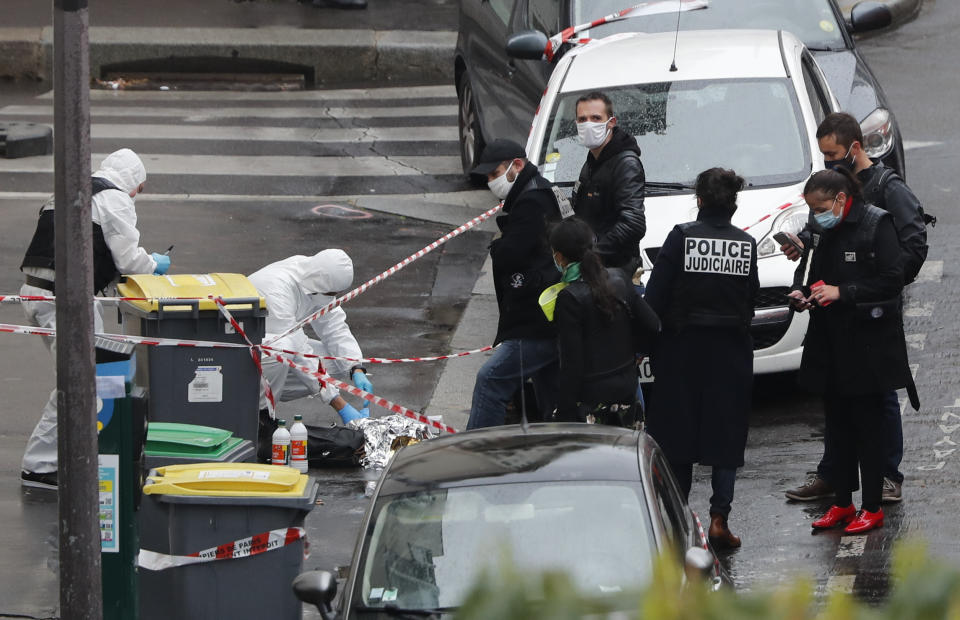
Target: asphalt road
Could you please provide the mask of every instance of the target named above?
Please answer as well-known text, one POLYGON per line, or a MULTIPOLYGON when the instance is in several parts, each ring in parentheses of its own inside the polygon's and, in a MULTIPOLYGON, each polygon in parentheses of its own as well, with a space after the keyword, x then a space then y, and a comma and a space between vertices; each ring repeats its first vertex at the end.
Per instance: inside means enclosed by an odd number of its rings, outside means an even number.
MULTIPOLYGON (((959 190, 956 173, 960 141, 960 126, 955 119, 960 84, 953 78, 960 52, 952 43, 960 22, 960 5, 928 0, 918 20, 860 44, 886 91, 906 137, 908 180, 929 212, 939 216, 938 228, 930 230, 930 255, 921 279, 908 289, 905 325, 923 406, 919 412, 904 410, 904 503, 886 508, 886 527, 854 540, 832 532, 812 536, 808 523, 828 507, 827 502, 808 505, 785 502, 782 491, 801 482, 819 459, 823 424, 819 402, 795 388, 791 374, 758 379, 745 468, 740 472, 731 526, 744 540, 743 548, 722 558, 739 589, 749 590, 804 575, 815 580, 819 592, 850 591, 868 601, 881 601, 889 586, 891 551, 898 541, 921 536, 932 543, 934 551, 960 566, 960 523, 954 517, 960 493, 956 446, 960 439, 960 335, 955 327, 958 308, 957 252, 952 235, 960 224, 952 203, 959 190)), ((277 181, 268 191, 247 178, 230 198, 231 182, 218 180, 216 200, 173 199, 140 206, 141 228, 148 248, 177 244, 174 265, 179 272, 250 271, 278 257, 334 246, 346 248, 357 262, 358 279, 371 276, 448 230, 449 226, 368 210, 371 217, 354 221, 320 216, 299 197, 307 183, 303 178, 277 181), (269 193, 262 201, 249 198, 269 193)), ((0 614, 53 615, 56 606, 55 505, 42 495, 20 491, 16 473, 23 444, 50 385, 49 360, 39 343, 27 337, 3 335, 0 340, 0 379, 5 399, 0 424, 0 518, 10 532, 5 539, 24 560, 0 563, 0 614)), ((471 232, 354 303, 347 310, 367 354, 443 352, 478 272, 488 234, 471 232)), ((324 502, 308 518, 312 552, 306 568, 330 568, 348 563, 358 522, 367 503, 363 491, 369 472, 319 472, 324 502)), ((4 223, 0 244, 0 290, 13 293, 20 279, 15 268, 31 228, 36 206, 25 198, 8 195, 0 202, 4 223)), ((419 408, 428 401, 439 371, 434 367, 378 370, 373 384, 406 405, 419 408)), ((404 192, 444 192, 467 189, 451 180, 442 161, 434 172, 404 180, 404 192)), ((27 183, 20 173, 0 172, 0 192, 44 192, 45 173, 35 170, 27 183)), ((430 144, 393 144, 383 158, 431 153, 452 157, 449 138, 430 144)), ((357 156, 356 145, 326 144, 319 140, 299 156, 335 155, 357 156)), ((703 515, 708 511, 708 471, 698 471, 690 504, 703 515)), ((184 145, 154 136, 151 153, 181 153, 184 145)), ((157 179, 165 192, 204 193, 202 187, 179 188, 172 177, 157 179)), ((21 322, 18 308, 0 305, 0 322, 21 322)), ((3 93, 0 105, 32 103, 26 94, 3 93)), ((433 125, 455 126, 455 120, 441 115, 433 125)), ((255 126, 258 121, 240 117, 230 125, 255 126)), ((392 185, 377 178, 376 191, 392 185)), ((348 191, 359 193, 360 185, 351 181, 348 191)), ((402 121, 397 125, 422 125, 423 121, 402 121)))

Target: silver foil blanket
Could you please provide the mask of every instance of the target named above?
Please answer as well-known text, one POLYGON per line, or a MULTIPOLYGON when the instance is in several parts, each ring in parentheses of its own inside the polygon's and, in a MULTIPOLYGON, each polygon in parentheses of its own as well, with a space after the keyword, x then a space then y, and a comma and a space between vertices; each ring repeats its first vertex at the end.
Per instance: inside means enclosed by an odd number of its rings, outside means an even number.
POLYGON ((365 455, 359 460, 362 467, 370 469, 382 469, 389 460, 395 450, 402 446, 427 439, 432 436, 426 425, 404 416, 396 414, 378 418, 362 418, 353 420, 348 423, 348 427, 354 428, 363 432, 365 439, 365 455))

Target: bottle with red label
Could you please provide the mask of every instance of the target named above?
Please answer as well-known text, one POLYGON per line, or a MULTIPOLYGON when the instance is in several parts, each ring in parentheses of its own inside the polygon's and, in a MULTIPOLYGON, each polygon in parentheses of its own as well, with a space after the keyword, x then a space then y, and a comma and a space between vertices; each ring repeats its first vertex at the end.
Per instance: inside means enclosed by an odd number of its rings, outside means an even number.
POLYGON ((291 440, 290 433, 286 427, 285 420, 277 420, 279 426, 274 432, 272 436, 272 458, 271 463, 274 465, 289 465, 289 455, 291 440))
POLYGON ((290 436, 290 466, 295 468, 302 473, 307 473, 309 468, 308 461, 308 432, 306 427, 302 422, 302 416, 298 414, 294 416, 294 423, 291 427, 289 432, 290 436))

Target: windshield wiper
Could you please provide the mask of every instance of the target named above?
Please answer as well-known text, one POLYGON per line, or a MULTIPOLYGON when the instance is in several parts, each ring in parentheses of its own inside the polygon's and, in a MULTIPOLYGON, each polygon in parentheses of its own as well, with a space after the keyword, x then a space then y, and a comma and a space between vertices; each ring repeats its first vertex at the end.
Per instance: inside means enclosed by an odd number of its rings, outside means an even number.
POLYGON ((361 605, 353 607, 355 611, 371 613, 381 613, 389 616, 398 617, 411 617, 418 618, 425 617, 440 616, 445 613, 453 613, 456 608, 415 609, 401 608, 395 605, 388 604, 382 607, 378 607, 361 605))
POLYGON ((645 187, 656 190, 674 190, 678 191, 685 190, 694 190, 695 186, 688 184, 671 182, 667 182, 645 181, 645 187))

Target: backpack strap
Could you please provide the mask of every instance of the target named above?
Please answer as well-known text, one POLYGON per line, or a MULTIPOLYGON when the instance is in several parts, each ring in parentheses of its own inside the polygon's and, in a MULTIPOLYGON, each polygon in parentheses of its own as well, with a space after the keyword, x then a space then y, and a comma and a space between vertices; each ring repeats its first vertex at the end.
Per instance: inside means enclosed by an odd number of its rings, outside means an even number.
POLYGON ((888 213, 880 208, 866 203, 865 209, 857 229, 856 243, 856 247, 859 252, 867 258, 869 264, 872 266, 875 261, 875 253, 873 249, 873 243, 879 221, 888 213))

